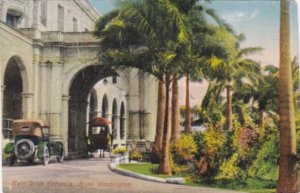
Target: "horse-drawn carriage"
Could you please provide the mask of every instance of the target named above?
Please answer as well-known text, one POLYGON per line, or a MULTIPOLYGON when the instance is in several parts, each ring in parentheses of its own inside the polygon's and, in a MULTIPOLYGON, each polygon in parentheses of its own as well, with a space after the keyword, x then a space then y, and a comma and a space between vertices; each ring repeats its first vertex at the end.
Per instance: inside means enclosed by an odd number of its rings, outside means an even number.
POLYGON ((104 157, 104 151, 108 151, 112 145, 113 139, 112 134, 109 133, 109 124, 111 124, 112 123, 108 120, 104 118, 100 117, 96 117, 89 123, 92 130, 89 133, 88 140, 88 144, 87 149, 88 147, 88 152, 90 152, 92 153, 98 150, 100 150, 100 157, 104 157))

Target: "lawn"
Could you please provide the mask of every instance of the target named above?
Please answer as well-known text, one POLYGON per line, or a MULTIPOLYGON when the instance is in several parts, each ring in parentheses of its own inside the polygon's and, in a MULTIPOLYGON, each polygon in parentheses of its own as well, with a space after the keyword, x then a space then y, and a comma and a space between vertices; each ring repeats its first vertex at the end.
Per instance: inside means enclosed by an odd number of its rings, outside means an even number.
MULTIPOLYGON (((187 183, 185 184, 187 185, 204 187, 208 187, 234 190, 247 192, 254 193, 274 193, 276 184, 274 181, 261 180, 261 179, 248 178, 245 182, 240 182, 236 180, 215 180, 207 181, 199 180, 187 183)), ((162 178, 175 177, 177 176, 173 176, 158 174, 158 164, 144 163, 142 164, 121 164, 117 166, 119 168, 131 171, 137 173, 150 176, 162 178)))

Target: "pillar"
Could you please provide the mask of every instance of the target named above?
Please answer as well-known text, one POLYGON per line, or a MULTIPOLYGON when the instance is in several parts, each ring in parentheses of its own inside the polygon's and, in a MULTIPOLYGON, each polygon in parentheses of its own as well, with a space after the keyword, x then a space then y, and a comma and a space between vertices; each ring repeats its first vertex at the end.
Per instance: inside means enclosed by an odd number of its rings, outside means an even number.
POLYGON ((68 121, 69 114, 68 116, 69 101, 70 97, 67 95, 62 95, 62 100, 61 98, 62 104, 62 111, 61 122, 62 127, 60 131, 60 136, 64 137, 63 138, 64 144, 65 155, 68 155, 68 123, 69 119, 68 121))
POLYGON ((32 112, 33 108, 32 110, 33 98, 34 94, 32 93, 22 93, 22 118, 32 118, 33 114, 32 116, 32 112))
POLYGON ((62 102, 61 98, 62 94, 62 72, 63 64, 61 63, 56 63, 52 65, 51 76, 50 92, 49 92, 47 97, 49 97, 50 105, 49 122, 51 126, 51 134, 54 135, 60 135, 61 123, 62 107, 61 109, 62 102))

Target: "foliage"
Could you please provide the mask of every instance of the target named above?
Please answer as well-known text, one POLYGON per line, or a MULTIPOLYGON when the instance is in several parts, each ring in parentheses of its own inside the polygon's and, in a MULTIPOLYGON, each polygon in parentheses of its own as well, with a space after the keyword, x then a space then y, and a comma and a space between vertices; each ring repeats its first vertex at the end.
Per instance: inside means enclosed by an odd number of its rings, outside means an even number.
POLYGON ((131 151, 129 154, 129 158, 132 160, 142 160, 143 156, 139 151, 131 151))
POLYGON ((216 178, 217 179, 239 179, 240 174, 241 176, 242 171, 238 166, 239 161, 239 157, 238 153, 234 153, 230 159, 229 160, 225 160, 221 165, 219 169, 220 171, 220 172, 216 178))
POLYGON ((125 154, 126 152, 126 147, 122 146, 120 147, 118 147, 112 150, 114 151, 111 151, 115 154, 125 154))
POLYGON ((185 164, 193 159, 197 149, 197 146, 192 135, 188 134, 183 134, 180 139, 176 140, 176 142, 172 145, 173 161, 178 164, 185 164))
POLYGON ((208 154, 206 155, 211 156, 217 154, 221 148, 223 144, 224 140, 224 133, 220 126, 218 127, 210 127, 203 132, 203 136, 205 145, 205 154, 208 154))
POLYGON ((279 138, 278 134, 273 134, 269 136, 267 140, 262 146, 260 150, 257 155, 257 157, 253 164, 250 168, 249 171, 249 175, 251 176, 269 180, 276 180, 278 176, 278 172, 279 146, 279 138))

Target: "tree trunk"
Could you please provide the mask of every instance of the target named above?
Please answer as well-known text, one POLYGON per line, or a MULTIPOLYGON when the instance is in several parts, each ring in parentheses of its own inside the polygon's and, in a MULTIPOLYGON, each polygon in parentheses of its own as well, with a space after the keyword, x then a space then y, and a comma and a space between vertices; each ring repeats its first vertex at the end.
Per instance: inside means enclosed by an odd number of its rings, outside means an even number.
POLYGON ((226 127, 227 131, 232 131, 232 103, 231 92, 232 86, 229 81, 229 83, 226 86, 226 96, 227 100, 226 105, 226 127))
POLYGON ((172 135, 171 140, 174 141, 178 140, 180 137, 180 112, 178 90, 178 79, 176 73, 173 77, 172 86, 172 122, 171 120, 172 128, 172 135))
POLYGON ((160 161, 161 153, 162 149, 163 133, 164 124, 165 112, 166 98, 166 94, 164 82, 160 80, 159 83, 158 90, 157 109, 157 113, 156 132, 154 144, 152 150, 152 154, 151 159, 152 163, 159 163, 160 161))
POLYGON ((190 104, 190 99, 189 95, 190 97, 189 90, 189 83, 190 79, 189 74, 188 72, 186 75, 186 126, 185 131, 188 133, 192 133, 191 122, 190 104))
POLYGON ((279 177, 277 187, 277 193, 297 193, 297 160, 295 159, 296 155, 296 138, 295 115, 293 97, 293 90, 292 77, 290 55, 290 13, 289 0, 281 0, 280 11, 280 56, 279 79, 279 105, 280 127, 280 147, 279 170, 279 177))
POLYGON ((171 167, 170 148, 171 128, 169 122, 170 124, 169 118, 170 120, 169 100, 169 96, 170 80, 170 76, 167 76, 166 79, 165 84, 166 90, 166 97, 165 110, 164 129, 163 136, 162 153, 159 168, 159 173, 164 174, 171 175, 172 169, 171 167))
POLYGON ((263 129, 264 123, 264 111, 261 109, 259 109, 259 128, 262 129, 263 129))

